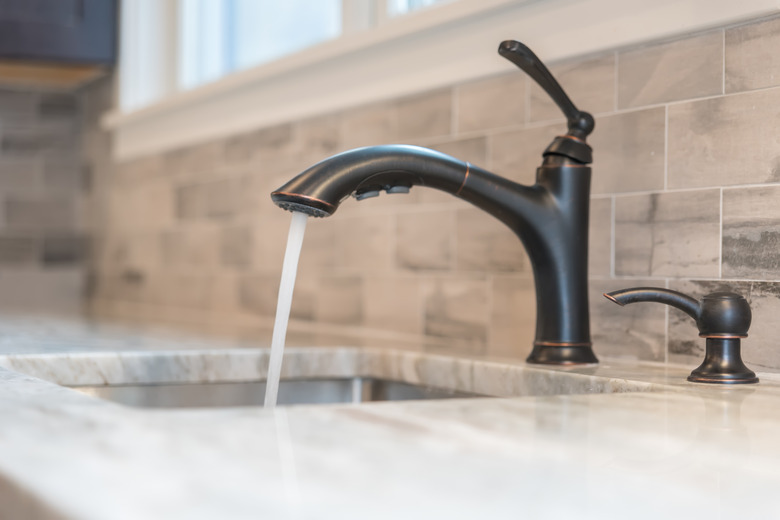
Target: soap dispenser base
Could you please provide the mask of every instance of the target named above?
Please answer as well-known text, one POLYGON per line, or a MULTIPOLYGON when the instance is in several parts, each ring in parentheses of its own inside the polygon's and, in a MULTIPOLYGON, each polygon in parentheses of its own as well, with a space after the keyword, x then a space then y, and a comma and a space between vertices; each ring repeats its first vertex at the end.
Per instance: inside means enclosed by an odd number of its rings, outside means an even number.
POLYGON ((741 358, 740 341, 739 337, 726 338, 722 337, 707 337, 706 342, 706 348, 705 359, 699 367, 692 371, 687 379, 691 382, 715 384, 753 384, 758 383, 759 379, 756 374, 745 366, 741 358))

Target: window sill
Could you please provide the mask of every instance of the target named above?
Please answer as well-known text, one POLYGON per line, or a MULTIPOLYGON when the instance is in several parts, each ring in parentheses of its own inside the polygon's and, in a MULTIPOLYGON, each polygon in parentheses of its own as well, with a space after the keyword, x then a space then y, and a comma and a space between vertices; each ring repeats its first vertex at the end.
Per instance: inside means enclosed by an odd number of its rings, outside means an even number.
POLYGON ((114 132, 114 155, 117 160, 127 160, 262 127, 463 82, 511 70, 511 66, 495 52, 500 41, 511 38, 526 42, 546 63, 571 57, 726 24, 779 11, 778 0, 661 0, 638 2, 619 0, 465 0, 409 16, 371 31, 331 41, 271 63, 230 75, 215 83, 171 96, 151 106, 127 113, 113 112, 104 115, 103 126, 114 132))

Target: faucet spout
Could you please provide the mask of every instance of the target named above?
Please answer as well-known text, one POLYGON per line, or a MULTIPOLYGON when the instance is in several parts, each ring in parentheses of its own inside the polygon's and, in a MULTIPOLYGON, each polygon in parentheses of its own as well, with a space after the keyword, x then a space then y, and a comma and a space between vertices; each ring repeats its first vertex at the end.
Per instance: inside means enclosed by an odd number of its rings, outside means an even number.
POLYGON ((343 200, 352 194, 359 199, 374 195, 383 190, 390 192, 405 192, 412 186, 429 186, 455 195, 462 188, 465 178, 476 168, 465 162, 436 151, 420 147, 407 145, 384 145, 356 149, 338 154, 314 165, 272 193, 272 201, 284 209, 307 212, 310 216, 323 217, 332 215, 343 200))
POLYGON ((436 151, 415 146, 391 145, 360 148, 335 155, 311 167, 272 193, 272 200, 281 208, 320 217, 331 216, 350 194, 360 199, 377 195, 382 191, 393 193, 408 191, 412 186, 426 186, 438 189, 469 202, 492 215, 510 228, 525 246, 532 265, 536 289, 537 316, 535 341, 528 362, 560 365, 598 363, 590 340, 588 290, 588 224, 592 151, 585 138, 594 128, 593 117, 576 109, 546 68, 528 48, 517 42, 504 42, 499 51, 535 78, 564 110, 569 121, 567 134, 555 138, 544 152, 542 165, 537 169, 536 182, 533 186, 522 185, 465 162, 436 151))

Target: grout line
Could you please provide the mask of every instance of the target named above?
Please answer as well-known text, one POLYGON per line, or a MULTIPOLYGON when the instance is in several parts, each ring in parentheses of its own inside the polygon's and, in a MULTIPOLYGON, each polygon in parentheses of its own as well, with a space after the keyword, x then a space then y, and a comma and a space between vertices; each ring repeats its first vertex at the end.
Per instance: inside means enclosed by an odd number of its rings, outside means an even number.
POLYGON ((485 168, 490 171, 494 171, 493 143, 494 139, 489 135, 484 135, 485 145, 485 168))
POLYGON ((617 280, 630 281, 634 280, 645 281, 661 281, 665 280, 690 281, 707 281, 729 283, 777 283, 777 279, 759 279, 737 278, 723 278, 719 279, 714 277, 704 277, 682 276, 674 278, 669 278, 664 276, 642 275, 622 275, 612 278, 601 275, 589 275, 589 279, 601 281, 612 281, 617 280))
POLYGON ((610 230, 611 236, 610 249, 610 277, 615 279, 616 267, 616 197, 613 196, 611 200, 611 213, 610 230))
POLYGON ((724 191, 721 187, 720 191, 719 210, 719 231, 718 254, 718 278, 721 279, 722 277, 723 263, 723 191, 724 191))
POLYGON ((493 281, 495 274, 489 271, 485 277, 487 300, 486 308, 487 316, 487 325, 486 348, 489 352, 491 346, 494 344, 495 328, 492 323, 493 313, 495 304, 494 301, 493 281))
POLYGON ((670 349, 669 340, 669 307, 664 305, 665 320, 664 343, 664 362, 665 364, 669 362, 669 347, 670 349))
POLYGON ((531 122, 530 111, 531 113, 531 90, 534 84, 526 74, 525 82, 524 103, 524 116, 523 127, 527 127, 531 122))
POLYGON ((619 57, 620 53, 616 50, 614 53, 615 60, 614 71, 614 88, 613 105, 613 109, 616 113, 619 109, 619 57))
MULTIPOLYGON (((622 197, 648 195, 668 194, 707 191, 711 191, 721 189, 719 186, 703 186, 705 187, 683 188, 674 188, 666 190, 661 189, 640 191, 625 192, 598 194, 593 196, 592 198, 606 198, 611 196, 622 197)), ((771 185, 757 185, 761 187, 766 187, 771 185)), ((780 184, 775 184, 775 186, 780 186, 780 184)))
POLYGON ((458 237, 457 233, 458 229, 458 219, 457 215, 458 211, 457 209, 453 209, 450 214, 451 225, 450 232, 450 238, 449 242, 450 248, 450 264, 449 269, 451 273, 456 275, 459 273, 460 263, 458 256, 458 237))
MULTIPOLYGON (((665 364, 669 363, 669 347, 670 349, 669 340, 669 317, 670 313, 668 304, 664 306, 665 316, 665 327, 664 350, 664 362, 665 364)), ((669 290, 669 279, 666 279, 664 286, 669 290)))
POLYGON ((451 102, 451 113, 450 130, 450 134, 453 138, 458 135, 459 130, 458 126, 459 110, 459 101, 460 85, 455 85, 457 86, 452 87, 451 102))
POLYGON ((668 104, 665 108, 664 133, 664 191, 668 191, 668 167, 669 159, 668 161, 669 138, 669 109, 668 104))
POLYGON ((722 87, 721 94, 725 95, 726 91, 726 33, 725 29, 721 29, 722 35, 722 87))

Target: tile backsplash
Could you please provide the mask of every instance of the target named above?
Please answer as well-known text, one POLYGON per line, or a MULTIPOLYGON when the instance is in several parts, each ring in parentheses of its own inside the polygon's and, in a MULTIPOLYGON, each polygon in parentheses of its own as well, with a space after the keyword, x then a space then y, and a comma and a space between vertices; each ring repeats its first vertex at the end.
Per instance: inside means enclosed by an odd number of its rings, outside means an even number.
POLYGON ((82 147, 85 107, 80 93, 49 91, 30 91, 0 87, 0 312, 35 310, 53 312, 80 312, 83 306, 90 240, 88 235, 86 199, 91 183, 90 170, 83 161, 82 147))
MULTIPOLYGON (((591 225, 590 276, 594 349, 599 356, 697 364, 704 346, 691 319, 676 310, 657 305, 616 306, 600 296, 603 291, 638 285, 669 287, 698 295, 725 288, 744 294, 754 307, 754 325, 743 349, 746 362, 756 370, 780 370, 780 351, 774 348, 776 315, 780 313, 780 98, 779 17, 583 57, 550 66, 578 106, 595 114, 591 225)), ((153 319, 248 334, 271 323, 290 216, 270 203, 270 192, 308 166, 335 153, 355 147, 396 142, 428 146, 479 165, 518 182, 532 183, 545 146, 566 128, 557 109, 533 82, 508 65, 507 74, 246 133, 112 166, 104 160, 92 197, 95 250, 91 308, 96 314, 143 320, 153 319)), ((533 280, 527 258, 518 240, 502 224, 462 201, 437 191, 414 188, 411 194, 345 202, 333 218, 309 220, 293 307, 295 324, 316 342, 326 335, 352 338, 352 344, 376 336, 403 344, 424 338, 428 348, 464 353, 524 357, 530 352, 535 317, 533 280)), ((6 225, 25 227, 33 214, 42 228, 64 220, 71 199, 66 198, 40 212, 30 207, 40 201, 6 198, 6 225)), ((46 263, 45 243, 30 245, 22 234, 0 238, 0 258, 46 263)), ((51 240, 48 258, 68 258, 71 245, 51 240)), ((24 135, 8 145, 24 152, 41 140, 24 135)), ((54 103, 40 110, 56 116, 65 109, 54 103)), ((6 182, 27 183, 23 175, 6 182)))

